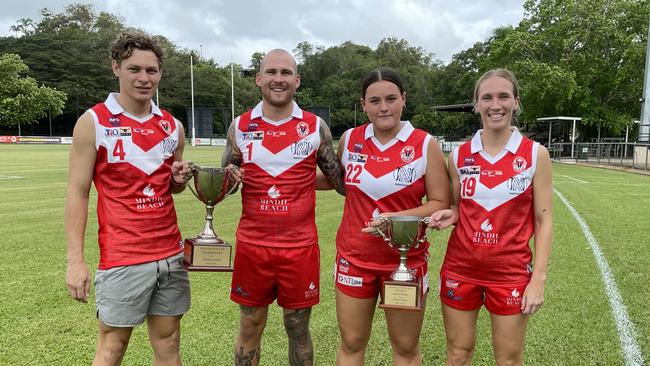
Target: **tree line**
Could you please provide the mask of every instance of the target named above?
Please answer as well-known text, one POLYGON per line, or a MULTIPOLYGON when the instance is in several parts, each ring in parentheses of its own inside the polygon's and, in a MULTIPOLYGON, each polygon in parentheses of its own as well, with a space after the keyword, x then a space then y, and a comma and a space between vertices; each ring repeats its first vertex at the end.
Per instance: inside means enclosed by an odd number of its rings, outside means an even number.
MULTIPOLYGON (((476 128, 477 119, 470 113, 437 112, 433 106, 472 102, 473 82, 486 70, 503 66, 511 70, 519 77, 523 110, 519 124, 533 129, 537 117, 558 116, 582 116, 582 140, 595 136, 598 127, 608 136, 618 136, 640 113, 650 9, 649 0, 527 0, 524 4, 524 17, 518 25, 496 28, 491 37, 457 53, 446 65, 420 47, 411 45, 404 39, 384 38, 375 49, 349 41, 327 48, 303 40, 294 50, 302 80, 297 99, 302 107, 330 107, 330 128, 335 136, 356 124, 365 123, 365 118, 359 104, 362 80, 369 71, 380 66, 393 67, 403 77, 407 93, 407 104, 402 118, 437 135, 464 137, 476 128)), ((19 19, 11 29, 13 36, 0 38, 0 131, 15 133, 16 124, 29 125, 32 131, 44 132, 43 124, 52 116, 57 134, 69 135, 78 116, 118 87, 110 67, 108 46, 119 32, 137 29, 124 23, 120 17, 106 12, 96 13, 90 4, 70 4, 59 14, 43 8, 39 23, 27 18, 19 19)), ((165 51, 162 81, 159 88, 159 103, 187 125, 188 110, 191 104, 189 56, 194 59, 194 89, 195 107, 215 108, 215 133, 222 133, 230 122, 231 110, 230 79, 231 65, 221 65, 190 50, 179 47, 164 37, 158 36, 165 51)), ((264 53, 254 52, 248 65, 232 65, 237 72, 234 79, 234 114, 239 114, 252 107, 261 98, 253 77, 264 53)))

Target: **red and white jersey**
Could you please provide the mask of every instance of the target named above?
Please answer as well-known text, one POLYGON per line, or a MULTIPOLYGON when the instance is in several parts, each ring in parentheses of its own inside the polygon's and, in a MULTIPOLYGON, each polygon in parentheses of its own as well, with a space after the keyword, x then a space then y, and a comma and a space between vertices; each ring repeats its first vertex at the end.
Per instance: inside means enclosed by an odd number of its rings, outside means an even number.
POLYGON ((158 260, 180 252, 183 248, 170 189, 171 166, 178 143, 178 122, 167 112, 152 104, 152 114, 143 118, 134 117, 125 112, 116 99, 116 94, 111 94, 104 103, 98 104, 88 110, 94 121, 97 154, 93 177, 93 181, 98 193, 97 212, 99 226, 98 237, 100 252, 99 268, 103 269, 158 260))
POLYGON ((315 222, 315 183, 317 151, 320 145, 320 135, 319 130, 322 120, 314 114, 301 110, 294 101, 292 116, 280 121, 273 121, 262 116, 262 101, 255 108, 234 119, 236 144, 243 156, 241 166, 245 171, 242 184, 242 214, 237 232, 237 240, 244 243, 263 246, 280 247, 300 247, 317 244, 317 234, 315 222))
MULTIPOLYGON (((402 128, 394 139, 383 145, 375 138, 372 124, 366 124, 347 131, 343 136, 345 149, 342 154, 342 163, 345 170, 345 180, 346 196, 343 217, 336 236, 337 252, 358 267, 381 270, 395 269, 399 263, 399 254, 397 250, 389 247, 382 238, 363 233, 361 229, 367 227, 371 221, 383 212, 395 212, 420 206, 426 194, 424 178, 427 165, 427 151, 431 136, 424 131, 415 128, 408 122, 403 122, 402 128)), ((422 258, 422 253, 427 249, 429 244, 425 242, 416 249, 411 247, 409 258, 415 257, 422 258)), ((407 265, 418 265, 409 261, 407 265)))
POLYGON ((460 183, 459 221, 451 234, 442 270, 450 276, 454 276, 481 284, 525 282, 529 279, 532 271, 531 263, 532 257, 529 241, 534 233, 533 181, 539 144, 523 136, 515 128, 503 151, 493 157, 484 151, 480 137, 483 130, 478 131, 471 141, 465 143, 454 150, 453 156, 460 183))

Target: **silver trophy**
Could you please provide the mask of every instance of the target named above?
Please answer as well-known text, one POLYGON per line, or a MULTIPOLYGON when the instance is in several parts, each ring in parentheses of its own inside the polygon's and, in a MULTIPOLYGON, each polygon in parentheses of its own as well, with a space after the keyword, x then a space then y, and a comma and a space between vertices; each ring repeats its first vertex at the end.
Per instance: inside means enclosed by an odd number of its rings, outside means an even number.
POLYGON ((413 309, 417 310, 421 309, 419 292, 421 287, 420 280, 416 280, 415 270, 409 270, 406 265, 407 261, 408 253, 411 248, 418 248, 420 244, 424 243, 429 232, 428 228, 429 218, 424 218, 416 216, 391 216, 385 219, 387 225, 386 232, 378 228, 376 229, 389 246, 398 250, 400 255, 399 266, 390 276, 391 281, 385 281, 382 291, 382 303, 380 307, 413 309))
POLYGON ((194 185, 188 185, 193 194, 206 205, 206 212, 204 228, 196 237, 185 240, 185 252, 184 257, 185 263, 189 270, 216 271, 232 271, 232 245, 218 237, 213 228, 213 212, 215 205, 237 190, 239 183, 231 181, 231 177, 225 168, 203 167, 192 165, 194 185))

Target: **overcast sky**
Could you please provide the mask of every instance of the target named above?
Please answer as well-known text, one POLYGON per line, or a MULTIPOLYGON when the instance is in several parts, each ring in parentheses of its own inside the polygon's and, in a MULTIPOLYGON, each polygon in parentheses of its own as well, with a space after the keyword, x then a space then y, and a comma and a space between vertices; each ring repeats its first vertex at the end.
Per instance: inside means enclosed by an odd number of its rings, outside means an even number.
MULTIPOLYGON (((140 28, 147 32, 165 36, 181 48, 194 49, 205 57, 214 59, 221 65, 227 65, 231 60, 246 67, 250 65, 250 57, 255 51, 263 52, 275 48, 283 48, 292 52, 299 42, 307 41, 317 46, 331 47, 349 41, 375 48, 381 39, 388 37, 404 38, 412 46, 418 46, 433 54, 435 59, 448 62, 453 54, 470 47, 476 42, 486 40, 497 26, 517 25, 523 16, 523 0, 480 0, 303 0, 299 1, 277 0, 126 0, 76 1, 85 3, 92 2, 95 12, 105 11, 121 17, 126 25, 140 28)), ((0 36, 13 35, 9 29, 19 18, 30 18, 36 22, 40 21, 40 10, 45 7, 56 13, 62 12, 65 5, 76 2, 72 0, 19 0, 4 2, 0 16, 0 36)))

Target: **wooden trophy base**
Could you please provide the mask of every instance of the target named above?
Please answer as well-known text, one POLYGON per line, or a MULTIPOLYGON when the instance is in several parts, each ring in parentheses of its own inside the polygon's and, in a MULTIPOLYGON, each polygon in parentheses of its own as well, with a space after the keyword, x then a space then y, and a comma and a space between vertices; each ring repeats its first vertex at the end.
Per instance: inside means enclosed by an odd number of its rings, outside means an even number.
POLYGON ((203 271, 226 272, 232 272, 232 246, 226 242, 214 243, 205 243, 195 239, 185 239, 184 258, 184 266, 190 271, 203 271))
POLYGON ((417 282, 403 281, 385 281, 382 287, 380 308, 412 310, 421 311, 421 283, 422 279, 418 278, 417 282))

